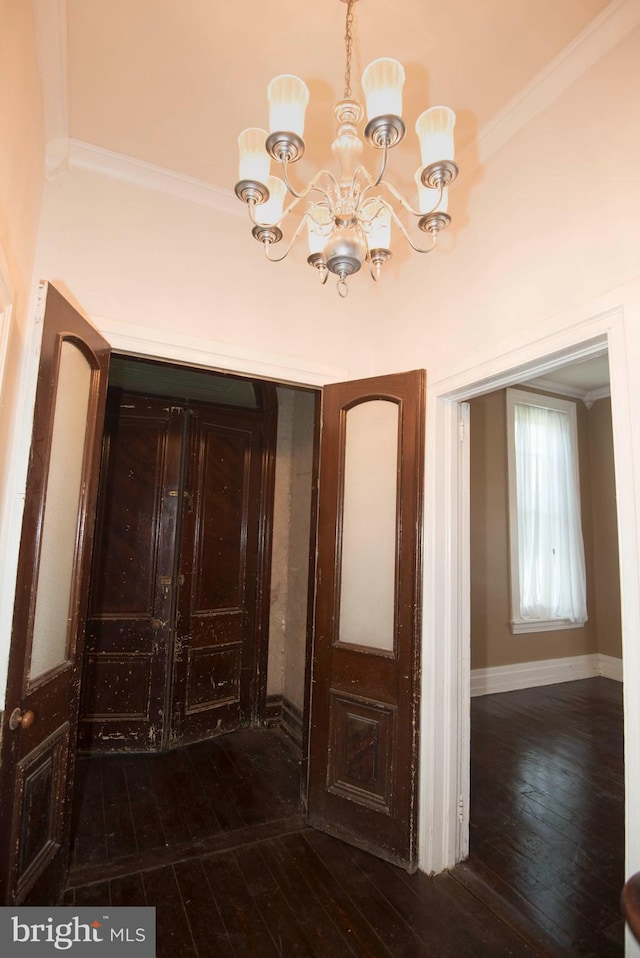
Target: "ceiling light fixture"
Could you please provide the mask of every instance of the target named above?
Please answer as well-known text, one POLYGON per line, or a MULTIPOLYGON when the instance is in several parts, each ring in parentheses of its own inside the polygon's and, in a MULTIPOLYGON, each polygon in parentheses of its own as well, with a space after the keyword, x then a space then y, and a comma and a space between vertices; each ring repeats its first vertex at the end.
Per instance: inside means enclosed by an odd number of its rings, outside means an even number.
POLYGON ((368 262, 372 279, 378 280, 383 264, 391 257, 391 228, 394 223, 416 253, 429 253, 436 245, 439 233, 449 225, 447 188, 459 172, 454 160, 453 130, 456 116, 448 107, 435 106, 422 113, 415 125, 420 145, 421 166, 414 175, 419 197, 417 211, 385 177, 389 150, 401 142, 407 129, 402 118, 402 89, 405 77, 403 66, 396 60, 381 57, 368 65, 362 76, 368 119, 364 132, 365 140, 382 153, 379 172, 374 176, 358 161, 364 145, 357 130, 365 111, 351 92, 353 0, 340 0, 347 3, 345 43, 345 94, 333 109, 338 131, 331 148, 341 168, 338 178, 328 170, 320 170, 303 190, 297 191, 289 180, 289 165, 302 157, 306 148, 303 138, 305 113, 310 93, 305 83, 296 76, 282 75, 272 79, 267 91, 270 110, 270 133, 257 127, 244 130, 238 138, 240 158, 236 195, 247 204, 255 238, 263 244, 267 258, 273 262, 283 261, 306 226, 309 246, 308 264, 316 268, 324 284, 330 271, 338 277, 337 291, 344 297, 348 294, 347 278, 368 262), (304 198, 310 202, 283 253, 274 256, 270 249, 284 238, 282 224, 304 198), (396 204, 417 219, 417 227, 430 237, 431 243, 426 249, 415 244, 394 206, 396 204), (281 178, 270 175, 271 158, 280 164, 281 178), (287 208, 283 207, 288 192, 294 198, 287 208))

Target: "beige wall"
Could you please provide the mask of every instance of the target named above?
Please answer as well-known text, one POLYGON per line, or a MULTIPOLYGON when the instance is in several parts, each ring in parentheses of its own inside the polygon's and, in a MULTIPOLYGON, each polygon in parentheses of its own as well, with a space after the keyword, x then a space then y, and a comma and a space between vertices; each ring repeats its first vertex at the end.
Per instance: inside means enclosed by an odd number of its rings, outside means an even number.
POLYGON ((282 695, 299 710, 303 710, 307 635, 307 605, 310 546, 310 527, 315 411, 315 393, 282 387, 278 391, 278 435, 276 459, 269 652, 267 695, 282 695))
POLYGON ((2 145, 0 152, 0 268, 13 302, 13 313, 4 373, 0 411, 0 487, 5 495, 7 489, 8 459, 23 350, 27 336, 27 315, 37 228, 43 185, 44 154, 42 108, 36 51, 32 4, 21 0, 0 0, 0 134, 2 145))
POLYGON ((599 652, 621 656, 619 584, 610 400, 600 400, 589 409, 581 402, 577 403, 583 537, 587 575, 587 600, 588 620, 583 628, 513 635, 510 628, 509 529, 507 468, 507 440, 505 391, 501 390, 472 400, 470 404, 471 418, 471 668, 485 668, 599 652))
POLYGON ((593 549, 595 580, 595 612, 599 653, 615 657, 622 657, 620 593, 620 586, 614 458, 610 398, 605 398, 595 402, 589 411, 589 440, 593 527, 593 549))
POLYGON ((0 273, 8 289, 12 310, 0 401, 0 565, 3 570, 1 588, 2 596, 0 618, 0 707, 4 700, 5 674, 11 627, 12 587, 11 567, 15 568, 15 555, 6 561, 13 512, 17 502, 13 489, 14 451, 20 427, 26 421, 28 429, 30 400, 20 408, 19 393, 27 346, 31 335, 29 309, 36 238, 43 186, 44 152, 43 120, 32 3, 25 0, 0 0, 0 199, 0 273))
POLYGON ((294 407, 294 393, 291 389, 277 388, 278 418, 276 452, 272 541, 271 582, 267 684, 267 695, 282 695, 284 686, 284 673, 288 595, 288 564, 291 487, 293 415, 294 407))
POLYGON ((176 337, 194 337, 228 345, 236 355, 292 357, 303 367, 311 362, 338 368, 337 379, 370 373, 374 343, 370 335, 370 311, 375 311, 377 288, 363 275, 345 302, 339 298, 333 280, 322 288, 304 253, 304 243, 283 264, 266 263, 261 246, 252 238, 244 210, 238 201, 240 217, 80 169, 73 169, 45 191, 36 269, 39 275, 59 282, 100 327, 103 320, 165 331, 176 337))
MULTIPOLYGON (((378 340, 379 372, 425 365, 431 382, 475 365, 522 343, 535 341, 576 321, 576 310, 584 319, 613 303, 626 305, 628 360, 631 368, 640 361, 636 350, 640 333, 636 316, 640 307, 636 282, 640 277, 637 225, 640 220, 640 137, 629 117, 636 116, 640 97, 640 27, 635 30, 520 128, 517 107, 502 122, 516 131, 493 153, 479 141, 480 157, 472 152, 460 158, 461 176, 449 191, 449 208, 454 220, 436 253, 403 265, 401 280, 406 292, 394 326, 385 342, 378 340)), ((640 377, 634 376, 634 387, 640 391, 640 377)), ((386 287, 388 296, 402 292, 386 287)))

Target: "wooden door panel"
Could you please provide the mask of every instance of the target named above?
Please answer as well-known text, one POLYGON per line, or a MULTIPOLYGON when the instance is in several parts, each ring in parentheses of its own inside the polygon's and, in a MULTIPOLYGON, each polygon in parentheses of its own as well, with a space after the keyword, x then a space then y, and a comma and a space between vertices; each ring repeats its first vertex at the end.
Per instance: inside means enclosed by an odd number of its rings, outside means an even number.
POLYGON ((155 597, 155 572, 158 548, 158 527, 164 463, 168 439, 168 417, 164 409, 143 410, 153 415, 141 415, 141 410, 131 410, 132 403, 128 401, 121 417, 119 407, 108 410, 105 431, 105 450, 103 469, 106 482, 101 493, 99 529, 99 544, 94 563, 90 609, 90 616, 149 616, 153 610, 155 597), (139 413, 134 419, 131 412, 139 413))
POLYGON ((240 703, 240 680, 242 660, 242 650, 240 642, 234 648, 225 647, 218 649, 211 646, 190 649, 188 654, 185 702, 185 711, 187 715, 193 715, 204 710, 240 703))
POLYGON ((79 747, 97 750, 153 750, 162 747, 166 693, 166 673, 172 645, 172 621, 174 598, 175 547, 181 501, 180 473, 184 419, 182 407, 171 407, 164 401, 114 393, 110 401, 105 431, 97 542, 94 556, 86 637, 79 747))
POLYGON ((34 883, 35 878, 43 872, 61 850, 65 837, 65 821, 64 808, 66 797, 66 780, 69 764, 69 723, 65 722, 54 733, 32 750, 18 764, 16 786, 16 792, 19 797, 14 809, 19 850, 16 874, 16 897, 21 900, 34 883))
POLYGON ((412 871, 416 863, 416 822, 417 734, 420 620, 420 591, 425 372, 414 372, 324 387, 323 400, 318 509, 318 552, 310 732, 308 813, 309 823, 412 871), (368 561, 379 549, 383 557, 378 563, 368 561), (361 408, 369 404, 375 409, 372 416, 361 408), (350 433, 350 423, 356 421, 359 427, 350 433))
POLYGON ((189 464, 185 483, 186 501, 190 504, 185 511, 181 551, 181 568, 174 675, 172 741, 185 743, 249 723, 255 703, 257 604, 263 479, 263 427, 260 416, 235 412, 232 417, 206 407, 191 407, 189 464))
POLYGON ((18 569, 0 764, 0 900, 7 903, 53 903, 62 888, 67 868, 81 661, 100 454, 100 442, 108 374, 109 346, 97 332, 54 288, 43 283, 39 291, 38 310, 44 310, 42 340, 18 569))
POLYGON ((199 421, 199 441, 200 445, 197 478, 198 525, 195 549, 197 559, 193 573, 192 588, 192 618, 201 614, 235 618, 242 616, 246 557, 247 505, 251 459, 251 433, 239 430, 232 432, 220 430, 215 424, 199 421))
MULTIPOLYGON (((396 708, 367 699, 332 690, 330 694, 329 711, 331 724, 329 757, 327 771, 327 787, 330 792, 356 804, 368 807, 377 812, 391 813, 393 743, 396 735, 396 708)), ((358 810, 352 810, 357 817, 358 810)))

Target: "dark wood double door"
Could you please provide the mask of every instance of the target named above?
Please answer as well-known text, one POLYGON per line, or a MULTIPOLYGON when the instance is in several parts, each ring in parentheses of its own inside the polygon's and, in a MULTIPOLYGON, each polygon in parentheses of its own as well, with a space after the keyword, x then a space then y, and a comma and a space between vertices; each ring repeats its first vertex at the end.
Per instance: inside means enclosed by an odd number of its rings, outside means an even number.
POLYGON ((263 640, 265 607, 264 582, 268 552, 272 412, 270 387, 257 388, 261 408, 248 410, 184 402, 112 391, 108 397, 97 524, 85 642, 78 747, 96 750, 157 750, 193 741, 252 723, 264 705, 266 652, 263 640))
MULTIPOLYGON (((265 391, 260 409, 212 411, 205 406, 122 397, 109 403, 85 657, 83 647, 109 344, 53 288, 42 287, 43 338, 18 574, 0 765, 0 902, 42 904, 58 900, 67 869, 81 662, 85 658, 81 745, 156 750, 170 742, 189 741, 259 719, 264 706, 273 466, 273 401, 265 391)), ((409 868, 415 868, 417 691, 419 677, 421 510, 424 377, 420 372, 328 387, 324 391, 318 508, 317 570, 310 691, 308 792, 309 822, 409 868), (391 465, 381 477, 391 494, 383 515, 351 478, 358 461, 365 478, 377 478, 382 461, 391 465), (359 574, 361 562, 381 552, 387 557, 374 576, 359 574), (359 418, 360 407, 377 409, 383 416, 359 418), (355 504, 359 518, 355 525, 348 518, 355 504)))

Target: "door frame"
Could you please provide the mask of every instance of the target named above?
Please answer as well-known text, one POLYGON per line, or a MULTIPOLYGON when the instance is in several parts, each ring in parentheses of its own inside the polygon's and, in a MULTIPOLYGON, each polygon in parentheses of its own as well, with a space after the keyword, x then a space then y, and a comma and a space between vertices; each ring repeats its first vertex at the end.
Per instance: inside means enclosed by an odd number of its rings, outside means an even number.
MULTIPOLYGON (((618 305, 578 320, 571 325, 429 384, 427 404, 427 462, 434 463, 427 480, 425 525, 431 534, 426 538, 424 606, 422 725, 433 733, 422 738, 421 770, 420 867, 429 873, 451 867, 468 855, 469 828, 470 706, 470 638, 469 435, 460 434, 460 407, 469 399, 548 372, 561 365, 607 352, 609 356, 617 502, 623 633, 623 673, 628 689, 636 688, 640 665, 640 598, 637 587, 640 576, 640 557, 634 521, 621 522, 620 516, 635 516, 633 459, 629 441, 632 424, 622 305, 618 305)), ((640 868, 640 825, 630 812, 640 791, 640 762, 625 746, 625 841, 627 872, 640 868)), ((625 742, 635 743, 640 725, 640 708, 625 695, 625 742)))

